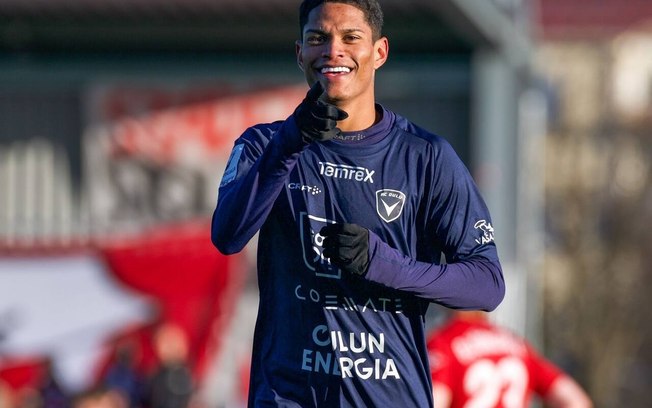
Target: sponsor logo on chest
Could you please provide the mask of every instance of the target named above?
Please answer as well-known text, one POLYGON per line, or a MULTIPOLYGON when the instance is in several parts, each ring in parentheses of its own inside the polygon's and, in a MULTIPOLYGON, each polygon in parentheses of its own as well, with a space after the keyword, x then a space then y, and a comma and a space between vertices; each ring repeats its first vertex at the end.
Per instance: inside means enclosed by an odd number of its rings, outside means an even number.
POLYGON ((374 182, 373 177, 375 173, 375 170, 370 170, 364 167, 350 166, 349 165, 337 164, 326 162, 319 162, 319 171, 322 176, 337 179, 342 179, 373 184, 374 182))

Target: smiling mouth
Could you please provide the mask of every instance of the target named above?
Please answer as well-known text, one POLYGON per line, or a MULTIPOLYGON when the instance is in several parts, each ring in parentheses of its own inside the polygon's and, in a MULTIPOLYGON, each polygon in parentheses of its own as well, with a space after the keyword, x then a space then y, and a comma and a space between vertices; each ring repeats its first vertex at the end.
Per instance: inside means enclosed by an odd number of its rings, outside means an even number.
POLYGON ((325 67, 321 68, 320 73, 323 74, 346 74, 351 72, 351 69, 347 67, 339 66, 337 67, 325 67))

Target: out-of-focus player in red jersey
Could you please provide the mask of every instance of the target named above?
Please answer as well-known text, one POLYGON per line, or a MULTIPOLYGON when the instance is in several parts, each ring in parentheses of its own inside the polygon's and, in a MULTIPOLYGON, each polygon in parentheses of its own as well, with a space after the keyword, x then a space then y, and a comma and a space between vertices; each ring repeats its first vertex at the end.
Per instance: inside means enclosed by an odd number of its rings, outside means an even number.
POLYGON ((591 400, 582 388, 569 376, 551 362, 542 357, 527 341, 514 333, 491 323, 486 312, 476 311, 454 311, 448 321, 430 334, 428 345, 432 373, 435 408, 526 408, 533 393, 538 395, 547 406, 553 408, 589 408, 593 406, 591 400))

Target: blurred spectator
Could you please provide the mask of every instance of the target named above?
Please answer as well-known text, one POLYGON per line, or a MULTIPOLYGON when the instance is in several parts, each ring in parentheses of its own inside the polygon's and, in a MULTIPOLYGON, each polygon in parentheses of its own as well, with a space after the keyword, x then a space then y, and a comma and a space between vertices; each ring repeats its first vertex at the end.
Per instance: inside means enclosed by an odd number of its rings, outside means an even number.
POLYGON ((97 388, 82 393, 73 399, 71 407, 74 408, 127 408, 127 400, 123 394, 118 391, 104 388, 97 388))
POLYGON ((138 369, 135 359, 135 345, 131 343, 127 343, 118 346, 115 360, 107 370, 102 382, 107 389, 121 393, 125 398, 128 407, 133 408, 140 406, 143 398, 144 380, 138 369))
POLYGON ((48 361, 45 365, 43 376, 38 386, 38 394, 40 398, 40 406, 43 408, 69 408, 69 402, 68 397, 59 383, 56 377, 53 365, 48 361))
POLYGON ((38 390, 34 388, 30 387, 24 387, 16 392, 15 399, 15 407, 20 408, 43 408, 42 399, 38 390))
POLYGON ((551 408, 591 408, 592 404, 588 396, 574 380, 551 362, 540 356, 526 340, 507 330, 490 323, 487 312, 475 311, 455 311, 444 325, 433 332, 429 338, 428 347, 431 363, 435 408, 479 407, 486 408, 523 408, 528 407, 531 394, 535 393, 551 408))
POLYGON ((13 407, 13 393, 9 386, 0 379, 0 408, 9 408, 13 407))
POLYGON ((146 405, 150 408, 184 408, 188 407, 194 392, 194 382, 187 362, 188 354, 188 342, 185 332, 177 325, 165 323, 156 331, 154 338, 154 348, 160 364, 149 381, 146 405))

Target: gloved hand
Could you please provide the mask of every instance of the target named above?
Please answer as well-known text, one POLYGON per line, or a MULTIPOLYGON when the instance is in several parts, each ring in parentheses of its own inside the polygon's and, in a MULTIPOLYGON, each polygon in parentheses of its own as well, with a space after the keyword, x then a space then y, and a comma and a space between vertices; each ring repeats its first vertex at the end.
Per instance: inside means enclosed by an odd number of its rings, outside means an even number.
POLYGON ((324 250, 323 255, 330 259, 331 263, 343 270, 358 275, 364 275, 367 271, 369 263, 368 251, 369 245, 369 230, 355 224, 341 223, 339 224, 329 224, 321 229, 320 235, 324 236, 323 246, 324 250))
POLYGON ((302 139, 307 143, 330 140, 341 132, 337 125, 337 121, 343 120, 347 118, 348 114, 344 111, 319 99, 319 98, 325 90, 318 80, 309 90, 305 98, 294 111, 295 121, 301 133, 302 139))

